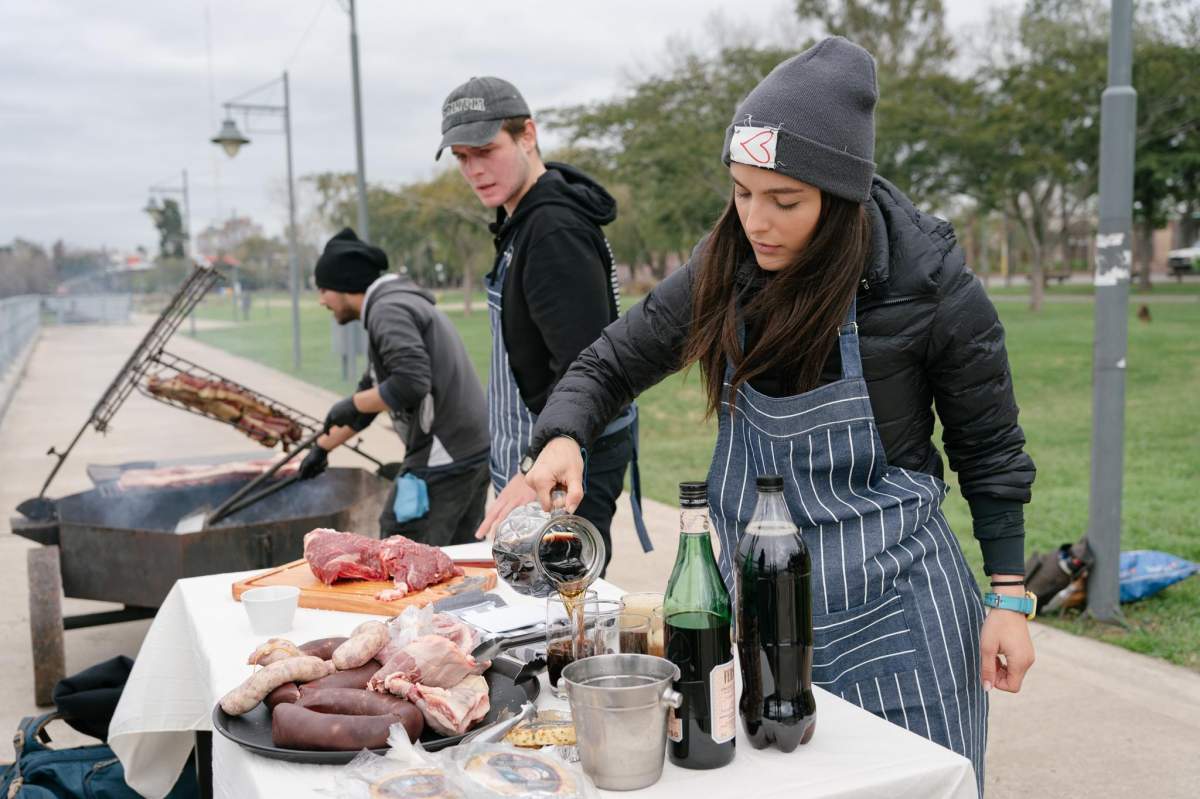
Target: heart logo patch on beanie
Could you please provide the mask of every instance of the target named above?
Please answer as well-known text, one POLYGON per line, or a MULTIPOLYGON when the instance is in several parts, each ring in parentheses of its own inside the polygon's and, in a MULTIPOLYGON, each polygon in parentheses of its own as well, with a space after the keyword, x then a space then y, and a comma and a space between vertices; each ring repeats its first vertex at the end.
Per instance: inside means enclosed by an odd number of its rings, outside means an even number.
POLYGON ((752 126, 734 126, 734 132, 729 145, 729 154, 732 161, 763 168, 774 169, 776 164, 777 129, 752 126))

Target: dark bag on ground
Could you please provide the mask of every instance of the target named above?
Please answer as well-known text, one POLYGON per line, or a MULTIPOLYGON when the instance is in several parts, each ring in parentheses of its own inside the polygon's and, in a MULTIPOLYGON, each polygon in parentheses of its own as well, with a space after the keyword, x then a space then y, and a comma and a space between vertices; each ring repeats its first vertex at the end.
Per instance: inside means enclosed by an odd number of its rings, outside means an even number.
POLYGON ((1045 553, 1035 552, 1025 563, 1025 577, 1026 589, 1036 595, 1039 609, 1051 612, 1068 604, 1073 607, 1080 597, 1074 595, 1079 591, 1071 592, 1072 596, 1063 595, 1057 602, 1055 598, 1073 585, 1080 586, 1085 585, 1087 574, 1095 561, 1085 537, 1074 544, 1063 544, 1055 550, 1045 553))
POLYGON ((125 656, 119 656, 93 666, 77 674, 59 681, 53 690, 53 700, 61 718, 79 732, 106 742, 109 724, 133 665, 133 660, 125 656))
MULTIPOLYGON (((102 744, 62 749, 52 749, 45 745, 50 742, 45 726, 61 716, 53 711, 40 716, 23 718, 14 738, 14 748, 17 758, 16 762, 0 767, 0 796, 4 799, 140 799, 140 795, 127 786, 122 765, 109 746, 102 744)), ((193 765, 190 759, 180 778, 166 799, 192 799, 199 796, 193 765)))
MULTIPOLYGON (((107 739, 108 727, 131 669, 133 661, 122 656, 104 662, 58 682, 52 695, 59 710, 23 719, 14 737, 15 763, 0 765, 0 799, 141 799, 126 783, 123 766, 111 748, 105 744, 58 749, 46 746, 51 740, 45 728, 52 720, 61 719, 80 732, 103 740, 107 739)), ((189 760, 167 799, 197 799, 199 792, 193 761, 189 760)))

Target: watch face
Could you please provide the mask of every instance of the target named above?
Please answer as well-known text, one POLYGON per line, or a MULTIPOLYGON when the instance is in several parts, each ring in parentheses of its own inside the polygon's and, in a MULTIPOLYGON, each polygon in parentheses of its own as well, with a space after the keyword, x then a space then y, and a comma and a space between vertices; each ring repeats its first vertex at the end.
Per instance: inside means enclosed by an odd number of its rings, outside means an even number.
POLYGON ((534 460, 531 456, 527 455, 521 459, 519 466, 519 470, 522 475, 528 474, 528 473, 532 468, 534 464, 534 460))

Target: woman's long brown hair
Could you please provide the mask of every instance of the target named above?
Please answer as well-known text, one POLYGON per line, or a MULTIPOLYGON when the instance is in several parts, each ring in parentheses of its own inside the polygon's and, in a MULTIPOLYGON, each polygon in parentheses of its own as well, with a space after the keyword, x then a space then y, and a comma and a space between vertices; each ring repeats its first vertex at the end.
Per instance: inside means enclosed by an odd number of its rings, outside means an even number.
POLYGON ((836 342, 837 333, 859 284, 870 250, 870 229, 863 205, 821 192, 822 206, 813 236, 792 265, 768 277, 766 283, 741 311, 735 277, 739 267, 755 256, 743 229, 732 196, 705 244, 692 298, 692 316, 684 353, 683 366, 699 363, 705 384, 708 416, 720 409, 726 362, 733 364, 730 397, 736 397, 739 386, 770 370, 786 374, 785 387, 790 395, 817 388, 823 368, 836 342), (752 348, 744 354, 738 332, 739 316, 759 332, 752 348))

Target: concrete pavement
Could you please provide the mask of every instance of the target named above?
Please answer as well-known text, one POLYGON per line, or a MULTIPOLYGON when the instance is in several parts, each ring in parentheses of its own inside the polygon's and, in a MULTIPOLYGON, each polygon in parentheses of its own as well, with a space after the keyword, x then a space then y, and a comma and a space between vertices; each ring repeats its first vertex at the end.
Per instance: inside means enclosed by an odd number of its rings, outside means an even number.
MULTIPOLYGON (((1033 630, 1038 660, 1019 696, 993 691, 987 771, 988 797, 1121 796, 1194 797, 1200 774, 1200 674, 1107 645, 1034 624, 1033 630)), ((36 545, 9 533, 7 520, 18 501, 36 495, 53 462, 43 454, 51 444, 64 448, 146 329, 144 321, 127 326, 45 328, 0 427, 5 453, 0 463, 0 634, 9 645, 0 651, 0 736, 34 711, 24 551, 36 545)), ((116 463, 141 458, 253 452, 255 445, 232 429, 134 394, 116 417, 107 437, 87 431, 48 493, 55 497, 91 487, 84 468, 90 463, 116 463)), ((663 590, 674 559, 677 535, 677 510, 658 503, 646 502, 647 521, 656 550, 643 556, 634 533, 627 502, 622 500, 613 527, 615 556, 607 577, 630 590, 663 590)), ((337 397, 283 374, 179 336, 170 345, 174 352, 319 417, 337 397)), ((149 621, 66 632, 66 668, 71 673, 117 654, 136 655, 149 621)), ((364 435, 364 447, 386 460, 400 457, 399 443, 381 422, 364 435)), ((82 600, 65 600, 65 613, 79 613, 112 607, 82 600)), ((331 459, 338 465, 362 465, 353 453, 338 452, 331 459)), ((55 740, 64 746, 87 740, 61 729, 55 740)), ((12 756, 0 749, 0 762, 12 756)))

